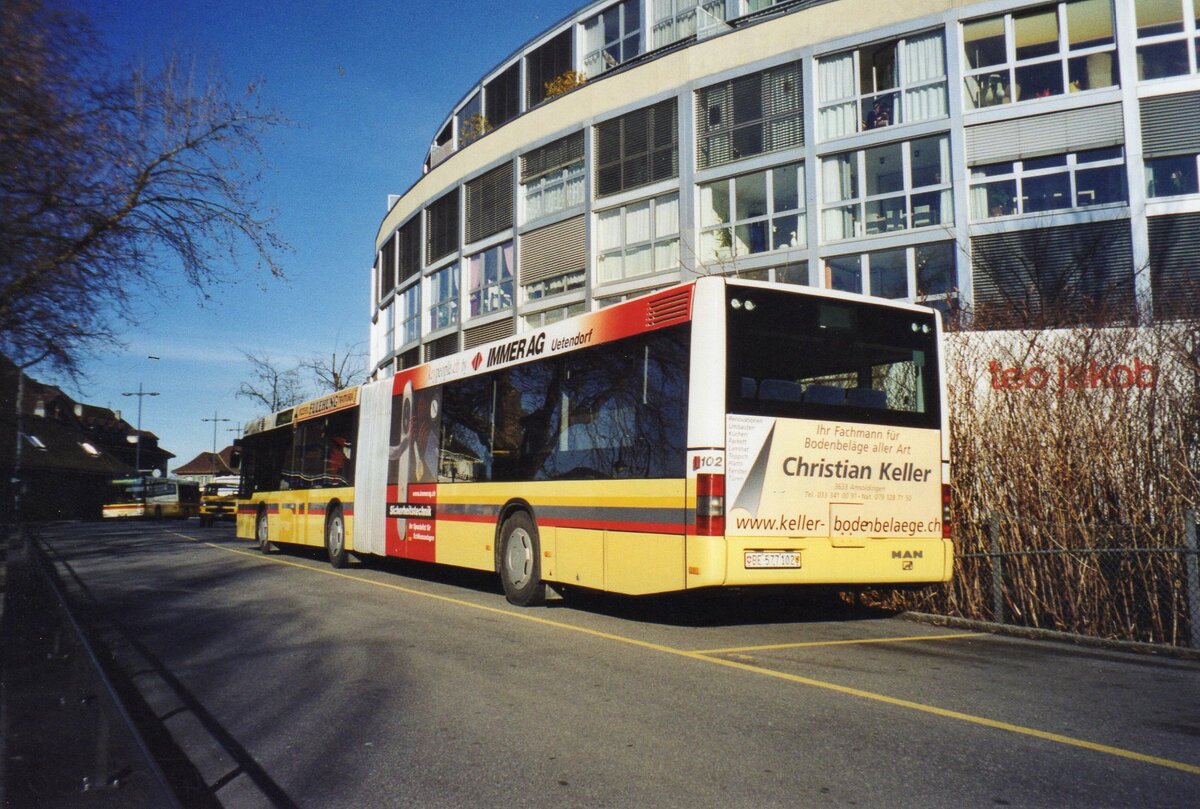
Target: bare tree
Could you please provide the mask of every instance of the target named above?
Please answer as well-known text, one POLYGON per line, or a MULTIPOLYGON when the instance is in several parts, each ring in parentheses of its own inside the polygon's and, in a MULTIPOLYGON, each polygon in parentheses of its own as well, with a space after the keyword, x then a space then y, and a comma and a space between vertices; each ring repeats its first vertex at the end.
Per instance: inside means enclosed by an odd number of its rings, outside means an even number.
POLYGON ((239 269, 247 258, 273 276, 283 276, 278 256, 288 248, 272 231, 273 212, 263 210, 255 195, 263 161, 259 137, 283 121, 274 113, 261 108, 253 85, 242 95, 229 93, 219 80, 202 78, 175 60, 153 74, 140 70, 113 70, 105 63, 88 19, 42 0, 11 0, 0 5, 0 351, 24 368, 41 362, 70 375, 78 375, 84 355, 114 342, 119 325, 136 322, 136 303, 165 292, 172 279, 180 278, 201 292, 239 269))
POLYGON ((300 369, 310 372, 315 378, 319 392, 336 392, 360 383, 366 378, 367 355, 359 343, 348 347, 342 351, 340 358, 337 348, 327 357, 323 355, 314 355, 300 363, 300 369))
POLYGON ((241 383, 235 393, 237 397, 247 399, 260 405, 269 413, 290 407, 307 399, 300 377, 300 367, 282 368, 276 360, 264 354, 254 354, 243 351, 244 358, 251 366, 250 379, 241 383))

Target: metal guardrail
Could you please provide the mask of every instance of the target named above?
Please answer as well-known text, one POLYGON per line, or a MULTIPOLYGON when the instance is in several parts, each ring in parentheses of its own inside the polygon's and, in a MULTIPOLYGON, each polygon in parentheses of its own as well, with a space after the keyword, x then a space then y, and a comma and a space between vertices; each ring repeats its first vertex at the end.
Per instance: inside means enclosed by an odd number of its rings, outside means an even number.
POLYGON ((53 566, 39 547, 21 532, 9 538, 5 600, 5 692, 7 724, 5 775, 4 792, 9 805, 22 805, 24 800, 34 800, 37 806, 75 794, 80 801, 83 793, 120 793, 120 806, 175 809, 182 806, 118 693, 87 631, 74 615, 53 566), (31 629, 41 643, 28 643, 31 629))

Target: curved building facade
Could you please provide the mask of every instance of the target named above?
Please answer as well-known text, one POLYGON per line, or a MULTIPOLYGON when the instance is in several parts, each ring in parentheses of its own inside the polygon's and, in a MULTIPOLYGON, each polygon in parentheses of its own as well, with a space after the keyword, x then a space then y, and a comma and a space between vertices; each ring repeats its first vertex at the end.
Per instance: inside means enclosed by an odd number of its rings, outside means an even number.
POLYGON ((704 274, 723 273, 916 301, 965 315, 979 326, 1058 326, 1084 321, 1143 322, 1190 313, 1200 272, 1200 125, 1200 0, 1065 0, 1045 2, 918 0, 887 5, 867 0, 608 0, 587 5, 522 46, 466 93, 434 136, 421 179, 392 202, 378 232, 372 278, 371 369, 379 376, 704 274))

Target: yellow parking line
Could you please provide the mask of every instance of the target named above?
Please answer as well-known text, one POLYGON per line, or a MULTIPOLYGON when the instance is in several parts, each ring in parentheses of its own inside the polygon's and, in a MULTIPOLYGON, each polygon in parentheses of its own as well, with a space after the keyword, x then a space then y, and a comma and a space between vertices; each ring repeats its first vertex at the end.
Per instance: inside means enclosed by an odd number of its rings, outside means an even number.
POLYGON ((440 595, 388 582, 370 579, 328 568, 314 566, 204 541, 173 531, 180 537, 220 550, 407 594, 573 632, 774 679, 812 687, 930 715, 1003 731, 1200 776, 1200 766, 1019 725, 815 679, 787 673, 744 662, 712 656, 713 652, 689 651, 612 633, 577 626, 541 617, 532 613, 490 606, 452 597, 440 595))
POLYGON ((938 635, 880 638, 855 639, 786 643, 698 650, 694 650, 693 654, 712 655, 764 651, 797 648, 806 648, 832 646, 911 642, 918 641, 932 641, 978 637, 991 637, 987 633, 969 632, 938 635))

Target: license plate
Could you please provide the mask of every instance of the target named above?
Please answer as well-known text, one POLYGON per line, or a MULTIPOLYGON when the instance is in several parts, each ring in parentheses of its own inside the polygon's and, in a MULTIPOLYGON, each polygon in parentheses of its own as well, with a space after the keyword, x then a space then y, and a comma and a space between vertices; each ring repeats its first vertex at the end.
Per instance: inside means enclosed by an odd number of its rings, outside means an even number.
POLYGON ((759 568, 801 568, 801 551, 746 551, 744 557, 744 565, 746 569, 759 568))

